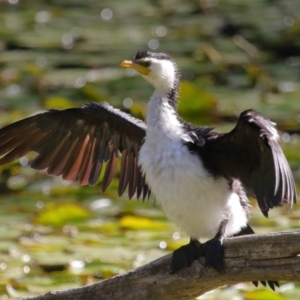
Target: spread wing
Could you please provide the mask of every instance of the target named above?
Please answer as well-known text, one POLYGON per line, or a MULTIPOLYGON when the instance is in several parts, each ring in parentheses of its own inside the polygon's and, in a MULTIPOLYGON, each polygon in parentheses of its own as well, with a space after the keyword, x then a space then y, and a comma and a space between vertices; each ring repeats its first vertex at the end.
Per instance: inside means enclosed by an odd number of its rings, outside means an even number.
POLYGON ((268 214, 268 210, 276 206, 280 206, 284 203, 294 204, 297 198, 294 181, 291 170, 284 154, 278 142, 279 136, 272 122, 267 118, 252 110, 248 110, 241 113, 236 126, 231 132, 224 134, 212 134, 207 138, 205 146, 198 148, 199 153, 203 158, 204 165, 214 174, 221 175, 229 179, 236 178, 240 180, 248 193, 257 198, 261 210, 266 217, 268 214))
POLYGON ((47 169, 48 174, 56 176, 62 175, 64 180, 78 180, 81 185, 95 184, 103 169, 104 175, 101 187, 102 191, 106 190, 112 179, 117 165, 118 152, 122 153, 118 193, 122 195, 128 185, 128 194, 130 198, 136 193, 138 199, 142 195, 143 199, 148 195, 149 191, 137 162, 139 150, 145 137, 146 127, 145 123, 103 102, 98 104, 90 103, 78 108, 73 108, 62 110, 50 110, 22 120, 0 129, 0 165, 6 164, 23 156, 32 151, 39 153, 31 163, 31 167, 38 170, 47 169))

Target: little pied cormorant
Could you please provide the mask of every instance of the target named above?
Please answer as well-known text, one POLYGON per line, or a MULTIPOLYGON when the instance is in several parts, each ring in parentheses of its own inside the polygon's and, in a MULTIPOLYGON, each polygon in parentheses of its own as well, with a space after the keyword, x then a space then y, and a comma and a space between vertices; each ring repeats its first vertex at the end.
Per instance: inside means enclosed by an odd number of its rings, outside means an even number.
MULTIPOLYGON (((288 163, 278 143, 279 136, 271 120, 252 110, 242 112, 234 129, 228 133, 220 134, 207 127, 197 127, 181 119, 177 112, 177 99, 179 83, 179 74, 176 64, 169 55, 162 53, 138 52, 132 61, 121 61, 121 67, 136 69, 156 90, 150 98, 146 123, 116 109, 105 103, 91 103, 78 108, 59 110, 53 109, 22 120, 0 129, 0 165, 6 164, 23 156, 32 150, 39 155, 31 162, 31 167, 38 170, 47 169, 48 174, 57 176, 61 175, 64 180, 78 180, 81 185, 95 184, 103 168, 104 175, 101 187, 104 192, 113 178, 119 151, 122 155, 118 191, 121 196, 128 186, 128 197, 146 198, 151 192, 170 220, 191 237, 190 243, 174 251, 172 261, 172 271, 176 272, 191 265, 194 260, 201 255, 205 257, 206 264, 218 270, 222 268, 223 256, 222 242, 225 237, 254 233, 248 223, 248 213, 249 203, 246 194, 256 198, 263 214, 267 217, 269 209, 286 203, 292 205, 296 200, 295 183, 288 163), (198 238, 209 238, 208 242, 200 244, 198 238)), ((273 289, 278 282, 268 282, 273 289)))

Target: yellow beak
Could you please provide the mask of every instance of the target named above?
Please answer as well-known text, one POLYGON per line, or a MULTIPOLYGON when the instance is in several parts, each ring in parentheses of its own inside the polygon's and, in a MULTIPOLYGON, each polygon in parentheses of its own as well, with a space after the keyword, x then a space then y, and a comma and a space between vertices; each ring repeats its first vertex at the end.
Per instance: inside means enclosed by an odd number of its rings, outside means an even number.
POLYGON ((128 60, 125 60, 120 63, 121 68, 122 67, 127 68, 131 68, 135 70, 144 75, 148 75, 150 73, 150 69, 132 61, 128 60))

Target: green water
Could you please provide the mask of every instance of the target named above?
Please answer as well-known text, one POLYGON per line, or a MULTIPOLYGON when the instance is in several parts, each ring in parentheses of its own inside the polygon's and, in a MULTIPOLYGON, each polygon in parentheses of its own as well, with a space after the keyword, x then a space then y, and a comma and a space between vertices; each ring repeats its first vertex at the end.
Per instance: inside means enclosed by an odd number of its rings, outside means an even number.
MULTIPOLYGON (((129 59, 139 50, 170 52, 179 65, 182 75, 180 114, 191 122, 213 126, 221 132, 232 128, 239 113, 245 109, 252 108, 264 113, 277 123, 283 139, 282 145, 294 172, 299 192, 300 172, 300 86, 299 81, 300 1, 236 1, 232 0, 214 1, 143 1, 47 1, 11 0, 0 4, 0 126, 18 120, 40 110, 76 106, 89 101, 106 101, 120 108, 133 104, 128 108, 136 117, 145 118, 147 100, 153 89, 139 76, 118 66, 123 59, 129 59)), ((151 261, 187 242, 187 238, 165 219, 164 215, 151 201, 144 203, 117 197, 117 179, 113 182, 108 192, 101 194, 99 186, 81 188, 76 183, 68 184, 57 178, 48 177, 44 172, 37 172, 26 167, 27 159, 0 168, 0 299, 39 294, 52 290, 63 289, 97 282, 151 261)), ((204 295, 200 299, 289 299, 299 299, 300 291, 299 284, 283 283, 278 293, 245 283, 232 287, 225 287, 204 295)), ((263 218, 254 200, 251 223, 258 233, 273 231, 299 229, 300 208, 296 205, 291 215, 285 208, 272 210, 269 219, 263 218)))

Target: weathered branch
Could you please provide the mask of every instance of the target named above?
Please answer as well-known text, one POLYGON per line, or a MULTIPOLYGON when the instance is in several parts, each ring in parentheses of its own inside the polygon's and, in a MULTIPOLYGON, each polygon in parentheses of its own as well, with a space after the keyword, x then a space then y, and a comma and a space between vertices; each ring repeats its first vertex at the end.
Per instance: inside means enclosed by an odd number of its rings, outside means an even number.
POLYGON ((226 239, 224 243, 225 251, 225 269, 219 274, 215 270, 203 266, 204 259, 194 262, 191 268, 185 269, 174 275, 170 275, 170 267, 171 255, 167 255, 161 258, 124 275, 114 277, 96 284, 69 290, 56 292, 51 292, 40 296, 29 298, 19 298, 19 299, 42 300, 87 300, 112 300, 157 299, 189 299, 226 284, 234 284, 245 281, 275 280, 296 281, 300 281, 300 258, 298 255, 300 252, 300 231, 289 232, 259 235, 253 235, 226 239))

